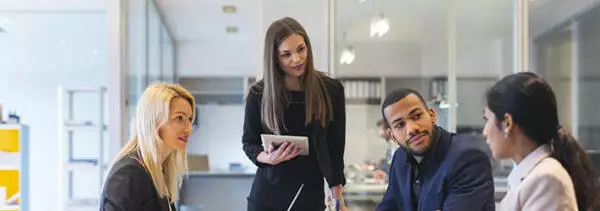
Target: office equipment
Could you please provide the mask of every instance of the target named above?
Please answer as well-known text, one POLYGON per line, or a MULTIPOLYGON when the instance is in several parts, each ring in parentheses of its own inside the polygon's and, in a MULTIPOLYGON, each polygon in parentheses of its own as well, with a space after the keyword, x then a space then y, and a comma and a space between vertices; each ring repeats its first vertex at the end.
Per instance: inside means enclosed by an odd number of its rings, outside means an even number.
POLYGON ((59 209, 70 211, 88 210, 93 208, 97 209, 99 204, 100 194, 107 167, 105 164, 105 147, 104 140, 106 129, 105 120, 105 100, 106 88, 102 87, 80 88, 69 89, 62 87, 58 87, 58 94, 59 141, 61 145, 59 148, 61 158, 59 166, 60 172, 60 193, 59 209), (84 113, 97 115, 96 120, 81 120, 75 117, 75 96, 84 96, 98 98, 99 105, 97 110, 93 110, 86 106, 84 113), (84 146, 89 147, 94 142, 96 138, 98 142, 96 146, 90 147, 96 150, 94 153, 87 154, 86 158, 79 157, 76 146, 84 146), (75 190, 85 189, 87 187, 92 187, 96 188, 93 193, 83 197, 77 195, 75 190), (76 140, 77 134, 85 131, 87 132, 84 140, 76 140), (87 186, 81 188, 81 183, 74 185, 76 181, 85 181, 87 186), (96 172, 96 175, 90 175, 89 172, 96 172), (90 132, 97 135, 87 136, 90 132))
POLYGON ((298 147, 302 149, 302 150, 299 155, 309 155, 309 148, 308 137, 302 136, 277 135, 265 134, 261 134, 262 141, 264 149, 267 150, 268 146, 271 144, 275 145, 276 147, 283 143, 284 142, 289 142, 293 143, 298 147))
POLYGON ((29 210, 29 165, 28 161, 29 151, 29 127, 25 125, 6 124, 8 125, 0 125, 0 198, 0 211, 25 211, 29 210))

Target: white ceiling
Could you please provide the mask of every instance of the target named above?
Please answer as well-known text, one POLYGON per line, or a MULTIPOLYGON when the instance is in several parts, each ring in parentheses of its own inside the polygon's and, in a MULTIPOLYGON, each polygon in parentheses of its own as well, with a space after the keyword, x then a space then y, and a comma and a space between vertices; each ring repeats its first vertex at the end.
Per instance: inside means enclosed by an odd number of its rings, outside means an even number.
MULTIPOLYGON (((241 74, 247 69, 260 73, 261 49, 265 31, 271 21, 282 16, 290 16, 296 18, 307 29, 313 43, 317 66, 324 71, 327 67, 328 49, 328 15, 327 0, 224 0, 220 1, 208 0, 155 0, 180 49, 179 56, 180 72, 189 69, 194 75, 203 68, 236 74, 241 74), (223 14, 222 5, 233 5, 237 7, 237 14, 223 14), (225 28, 230 25, 239 27, 239 34, 225 34, 225 28)), ((374 71, 375 60, 381 62, 380 69, 388 69, 393 76, 400 69, 420 70, 425 72, 445 70, 445 62, 448 34, 448 13, 450 6, 446 0, 367 0, 361 3, 357 0, 335 0, 335 21, 336 51, 347 45, 358 47, 356 64, 339 67, 337 71, 364 73, 366 68, 374 71), (385 36, 375 39, 369 36, 370 20, 377 15, 384 15, 390 20, 390 31, 385 36), (421 62, 378 60, 387 56, 408 53, 423 55, 421 62), (383 48, 382 46, 405 46, 400 53, 397 49, 383 48)), ((472 61, 486 59, 481 64, 471 68, 474 73, 482 69, 510 69, 512 61, 514 10, 514 0, 455 0, 456 16, 456 36, 461 50, 460 55, 473 55, 465 60, 465 67, 472 61), (482 43, 486 45, 478 47, 470 43, 482 43), (481 58, 475 58, 483 52, 488 53, 481 58)), ((530 36, 534 36, 563 21, 573 14, 599 0, 529 0, 530 12, 530 36)))
POLYGON ((156 0, 157 6, 163 14, 166 22, 173 34, 175 40, 179 42, 198 41, 205 41, 209 42, 214 40, 225 41, 230 38, 235 39, 250 40, 258 32, 259 24, 259 5, 256 0, 221 0, 217 1, 213 0, 156 0), (235 5, 237 9, 237 13, 230 15, 222 13, 222 5, 235 5), (227 34, 225 30, 228 25, 239 27, 239 32, 236 34, 227 34))
MULTIPOLYGON (((301 7, 308 4, 298 4, 294 7, 273 7, 279 1, 259 0, 225 0, 221 1, 207 0, 155 0, 164 15, 167 23, 173 32, 175 39, 181 42, 194 41, 218 41, 230 39, 256 40, 256 36, 262 36, 265 26, 261 26, 261 17, 269 16, 269 13, 287 14, 304 13, 324 13, 327 8, 301 7), (220 8, 224 5, 234 5, 238 8, 236 14, 224 14, 220 8), (238 34, 225 34, 225 27, 229 25, 236 26, 240 29, 238 34)), ((336 19, 337 39, 342 40, 346 31, 346 40, 359 42, 373 40, 368 37, 368 32, 370 20, 374 15, 383 14, 390 20, 391 26, 390 34, 383 37, 382 40, 417 40, 427 34, 445 35, 449 5, 443 0, 423 0, 419 1, 405 0, 367 0, 361 3, 357 0, 336 0, 336 19)), ((487 36, 512 36, 514 0, 456 0, 458 33, 487 36)), ((530 24, 532 34, 536 34, 561 21, 577 11, 599 0, 532 0, 530 4, 531 17, 530 24)), ((303 22, 322 22, 322 16, 314 15, 319 19, 307 20, 303 22)))

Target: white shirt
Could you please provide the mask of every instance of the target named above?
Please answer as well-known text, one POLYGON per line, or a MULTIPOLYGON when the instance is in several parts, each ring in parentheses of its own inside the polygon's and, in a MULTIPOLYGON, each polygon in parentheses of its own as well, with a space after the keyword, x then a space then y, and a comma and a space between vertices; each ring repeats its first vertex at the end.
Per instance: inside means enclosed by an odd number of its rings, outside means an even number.
POLYGON ((527 211, 573 211, 578 210, 573 183, 567 172, 561 164, 555 159, 550 157, 551 151, 548 145, 541 145, 526 157, 513 169, 508 178, 508 190, 507 194, 501 203, 501 209, 507 211, 518 211, 522 210, 527 211))

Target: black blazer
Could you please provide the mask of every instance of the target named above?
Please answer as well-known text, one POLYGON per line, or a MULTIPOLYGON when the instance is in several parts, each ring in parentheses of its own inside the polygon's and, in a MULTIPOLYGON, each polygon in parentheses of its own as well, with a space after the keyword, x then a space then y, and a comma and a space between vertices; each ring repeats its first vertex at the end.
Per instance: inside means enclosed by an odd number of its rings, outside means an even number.
POLYGON ((108 175, 102 190, 100 205, 100 211, 169 211, 169 204, 167 199, 163 198, 159 198, 158 194, 152 182, 151 176, 141 164, 134 157, 124 157, 114 165, 108 175))
MULTIPOLYGON (((346 121, 345 110, 345 101, 344 88, 342 84, 339 80, 329 77, 323 74, 324 83, 328 93, 328 96, 332 104, 333 121, 329 121, 326 128, 322 128, 320 120, 316 120, 309 124, 310 133, 309 138, 315 140, 313 146, 316 152, 319 167, 330 187, 342 184, 345 185, 346 181, 344 174, 344 163, 343 159, 345 146, 346 121)), ((252 86, 246 99, 245 115, 242 140, 244 152, 251 161, 260 168, 269 167, 268 164, 261 163, 256 160, 258 154, 264 151, 260 135, 262 133, 271 133, 261 120, 261 107, 263 80, 262 80, 252 86)))

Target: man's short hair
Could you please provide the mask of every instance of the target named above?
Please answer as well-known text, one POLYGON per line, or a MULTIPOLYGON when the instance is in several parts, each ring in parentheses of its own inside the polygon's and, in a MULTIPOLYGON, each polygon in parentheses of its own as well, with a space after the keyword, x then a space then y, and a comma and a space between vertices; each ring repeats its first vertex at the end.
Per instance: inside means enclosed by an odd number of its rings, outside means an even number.
POLYGON ((384 113, 384 109, 389 106, 394 104, 403 99, 407 96, 411 94, 413 94, 418 97, 418 98, 425 107, 425 108, 429 108, 428 107, 424 99, 421 94, 417 91, 409 88, 400 88, 402 89, 397 89, 388 94, 384 100, 382 106, 381 110, 383 118, 385 124, 389 127, 389 124, 386 118, 384 113))

